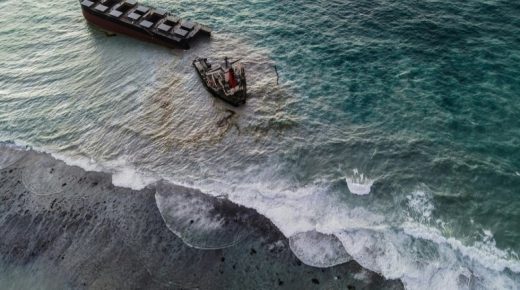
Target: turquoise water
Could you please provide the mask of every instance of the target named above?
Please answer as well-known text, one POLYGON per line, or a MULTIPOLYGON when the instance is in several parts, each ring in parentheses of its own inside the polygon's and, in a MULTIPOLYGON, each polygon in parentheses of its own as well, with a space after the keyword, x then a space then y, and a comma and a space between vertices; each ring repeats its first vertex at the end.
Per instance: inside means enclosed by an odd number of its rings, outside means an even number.
POLYGON ((225 195, 233 201, 252 207, 272 220, 292 242, 293 248, 304 262, 312 265, 329 266, 350 259, 389 278, 400 278, 408 289, 518 289, 520 284, 520 152, 520 78, 520 5, 512 1, 337 1, 149 1, 145 3, 165 8, 213 27, 213 38, 188 51, 169 50, 120 36, 109 37, 84 22, 77 1, 40 3, 7 0, 0 3, 0 60, 0 138, 48 151, 71 163, 91 169, 114 172, 114 184, 139 188, 160 178, 201 189, 208 194, 225 195), (243 57, 248 72, 250 96, 247 106, 234 110, 205 92, 190 64, 193 57, 205 55, 243 57), (342 244, 319 238, 320 234, 333 234, 342 244), (311 250, 325 246, 331 255, 311 250), (274 65, 279 69, 280 81, 277 86, 274 65), (228 119, 230 109, 236 113, 228 119))

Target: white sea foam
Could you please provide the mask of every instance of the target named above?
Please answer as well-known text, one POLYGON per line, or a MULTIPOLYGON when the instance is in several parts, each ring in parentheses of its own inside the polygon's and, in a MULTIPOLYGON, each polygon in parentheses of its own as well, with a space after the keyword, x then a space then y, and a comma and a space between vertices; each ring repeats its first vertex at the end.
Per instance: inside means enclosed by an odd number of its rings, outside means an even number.
POLYGON ((289 242, 292 252, 302 261, 311 266, 324 268, 329 267, 347 262, 352 259, 345 250, 341 243, 334 235, 324 234, 314 231, 299 233, 294 235, 289 238, 289 242))
POLYGON ((476 262, 489 269, 499 272, 503 271, 507 268, 516 273, 520 273, 520 262, 516 254, 511 251, 507 251, 496 248, 496 243, 492 237, 488 237, 481 241, 476 242, 471 246, 464 245, 462 242, 452 237, 446 238, 439 230, 416 223, 406 223, 402 226, 404 234, 417 238, 431 241, 439 245, 447 245, 472 262, 476 262))
POLYGON ((154 183, 159 180, 159 178, 148 173, 148 174, 137 170, 136 168, 128 164, 128 163, 124 157, 108 162, 107 163, 109 170, 112 174, 112 183, 116 186, 131 188, 131 189, 138 190, 145 188, 145 187, 154 183))
POLYGON ((94 161, 94 159, 79 155, 71 156, 53 151, 32 146, 20 141, 15 141, 9 146, 25 150, 28 148, 38 152, 50 154, 54 158, 60 160, 71 166, 76 166, 88 171, 102 172, 112 174, 112 183, 116 186, 140 190, 151 184, 152 184, 159 180, 158 176, 148 173, 140 171, 130 164, 124 156, 118 158, 114 160, 110 160, 103 162, 94 161))
MULTIPOLYGON (((235 202, 254 208, 260 213, 269 218, 287 237, 293 237, 309 231, 338 237, 348 254, 364 267, 381 274, 388 279, 401 279, 407 289, 516 289, 519 282, 520 262, 513 254, 497 249, 493 243, 466 245, 454 238, 445 238, 437 229, 419 223, 431 219, 434 208, 429 194, 423 191, 415 191, 407 197, 408 205, 417 221, 410 218, 401 223, 391 225, 385 217, 359 207, 349 208, 347 204, 342 204, 320 186, 306 188, 307 192, 299 197, 294 192, 284 196, 284 189, 274 189, 271 183, 269 191, 261 191, 260 184, 256 183, 251 189, 247 184, 235 186, 233 191, 227 195, 235 202), (507 268, 515 273, 508 275, 507 268)), ((291 247, 305 263, 316 266, 327 264, 324 260, 329 254, 317 255, 315 249, 302 251, 303 246, 296 246, 293 240, 291 247)), ((217 183, 198 185, 203 191, 215 194, 230 187, 217 183)), ((305 241, 301 243, 309 247, 314 243, 319 249, 323 244, 305 241)))
POLYGON ((349 254, 362 266, 382 274, 387 278, 396 279, 401 279, 407 289, 468 289, 473 288, 492 289, 515 289, 515 280, 500 272, 488 268, 489 264, 471 260, 461 251, 472 250, 472 247, 453 248, 451 243, 439 243, 433 240, 423 238, 430 235, 430 229, 426 229, 426 235, 415 236, 401 230, 390 230, 380 231, 366 230, 344 231, 337 234, 349 254))
MULTIPOLYGON (((390 279, 401 279, 407 289, 517 289, 520 284, 520 262, 516 253, 510 251, 498 249, 490 231, 484 231, 482 241, 467 245, 453 237, 446 237, 438 230, 421 222, 430 221, 434 208, 429 194, 425 191, 415 191, 407 196, 407 204, 412 215, 401 223, 390 224, 386 217, 372 212, 362 207, 351 207, 340 201, 328 191, 326 186, 318 184, 305 187, 293 187, 288 184, 271 182, 268 186, 262 182, 263 175, 259 174, 254 179, 246 180, 241 184, 228 184, 223 181, 191 181, 168 178, 173 182, 186 186, 194 187, 214 196, 223 194, 236 203, 253 208, 271 220, 290 240, 291 247, 297 256, 309 265, 324 266, 333 265, 347 260, 351 257, 367 269, 377 272, 390 279), (337 237, 345 251, 338 248, 332 236, 337 237), (304 233, 309 232, 317 233, 310 237, 304 233)), ((102 171, 116 174, 115 183, 120 186, 140 188, 159 178, 147 177, 140 179, 141 175, 125 162, 120 160, 100 165, 88 158, 71 158, 57 154, 52 155, 68 163, 90 170, 102 171)), ((168 203, 163 200, 158 202, 159 207, 168 203)))
POLYGON ((106 172, 106 168, 105 168, 97 163, 96 162, 96 161, 91 158, 89 158, 81 156, 70 157, 66 155, 57 153, 51 153, 53 152, 49 153, 55 158, 64 162, 68 165, 72 166, 76 166, 81 168, 87 171, 106 172))
POLYGON ((365 195, 369 194, 374 181, 373 180, 366 177, 363 173, 359 173, 358 169, 354 169, 352 175, 345 178, 349 190, 352 194, 361 195, 365 195))
MULTIPOLYGON (((325 241, 325 246, 314 239, 292 240, 292 237, 299 237, 302 233, 311 232, 321 233, 325 237, 336 236, 341 242, 348 255, 366 268, 381 274, 388 279, 401 279, 407 289, 516 289, 519 282, 517 274, 509 275, 505 269, 518 273, 520 262, 500 252, 494 245, 488 245, 498 253, 478 251, 479 245, 467 246, 453 238, 445 238, 435 229, 416 222, 407 221, 393 226, 389 225, 385 217, 359 207, 349 208, 347 204, 342 204, 332 196, 322 186, 308 187, 299 195, 283 187, 277 189, 271 184, 264 192, 259 182, 232 187, 216 182, 196 185, 203 191, 215 195, 227 190, 227 196, 233 201, 255 209, 268 218, 287 236, 291 238, 290 244, 296 255, 309 265, 317 266, 335 262, 325 260, 332 251, 325 251, 321 256, 318 249, 331 246, 325 241), (314 244, 316 248, 309 248, 314 244)), ((408 204, 419 217, 430 218, 434 208, 429 195, 423 191, 414 191, 409 197, 408 204)), ((328 249, 340 252, 337 248, 328 249)))
MULTIPOLYGON (((228 247, 234 245, 245 237, 250 234, 251 229, 243 226, 242 222, 248 217, 247 212, 237 208, 235 212, 231 209, 223 210, 220 203, 210 197, 190 188, 182 187, 161 181, 156 184, 156 202, 163 219, 170 230, 181 238, 187 244, 193 247, 201 249, 219 249, 228 247)), ((228 201, 218 200, 222 202, 228 201)))
POLYGON ((430 196, 426 192, 422 190, 417 190, 406 196, 408 202, 408 206, 413 214, 417 217, 418 215, 420 220, 430 221, 434 207, 431 200, 430 196))
POLYGON ((124 156, 114 160, 106 161, 103 163, 99 163, 92 159, 81 156, 70 157, 63 154, 55 153, 50 154, 55 158, 64 161, 67 165, 76 166, 88 171, 93 171, 109 173, 112 175, 112 183, 116 186, 128 188, 136 190, 140 190, 158 181, 158 177, 138 170, 127 162, 124 156))

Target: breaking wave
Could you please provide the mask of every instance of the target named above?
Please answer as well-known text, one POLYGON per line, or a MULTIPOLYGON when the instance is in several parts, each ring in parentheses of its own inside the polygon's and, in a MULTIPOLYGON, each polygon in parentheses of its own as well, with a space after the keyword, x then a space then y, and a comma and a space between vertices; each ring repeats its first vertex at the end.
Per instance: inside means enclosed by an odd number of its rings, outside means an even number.
POLYGON ((374 181, 364 176, 364 174, 359 172, 356 168, 355 170, 354 168, 352 176, 347 176, 346 179, 347 185, 349 190, 352 194, 361 195, 365 195, 369 194, 374 181))
MULTIPOLYGON (((56 153, 50 155, 70 165, 77 166, 89 171, 111 172, 114 185, 140 190, 150 184, 157 187, 156 199, 157 205, 168 227, 189 245, 204 249, 225 248, 238 242, 248 234, 235 217, 244 220, 248 217, 234 212, 233 219, 238 222, 229 223, 224 206, 208 202, 203 195, 195 195, 189 190, 185 192, 186 198, 178 198, 176 190, 168 190, 175 184, 199 190, 205 194, 218 197, 253 209, 271 220, 289 240, 292 251, 303 262, 314 267, 328 267, 354 260, 365 268, 381 274, 387 279, 400 279, 408 289, 514 289, 519 285, 520 262, 516 253, 498 249, 490 232, 485 232, 482 240, 469 244, 444 234, 438 229, 430 225, 433 205, 427 192, 419 190, 406 195, 406 204, 410 213, 404 220, 392 221, 386 217, 359 206, 350 206, 341 201, 339 196, 334 194, 328 186, 320 184, 295 189, 286 183, 265 184, 258 180, 245 180, 243 184, 228 184, 222 181, 209 180, 189 181, 135 169, 122 159, 102 164, 88 158, 67 157, 56 153), (190 200, 189 204, 177 202, 190 200)), ((52 190, 60 187, 42 175, 35 179, 39 182, 38 186, 52 190)), ((10 142, 5 150, 27 150, 28 145, 10 142)))

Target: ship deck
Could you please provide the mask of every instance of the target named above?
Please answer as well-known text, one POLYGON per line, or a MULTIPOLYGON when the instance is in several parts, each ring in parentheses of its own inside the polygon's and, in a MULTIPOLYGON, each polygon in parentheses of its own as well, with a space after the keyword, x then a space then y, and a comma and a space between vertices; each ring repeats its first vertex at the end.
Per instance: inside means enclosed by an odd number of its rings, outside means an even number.
POLYGON ((81 6, 86 19, 104 29, 117 33, 121 33, 170 46, 176 46, 189 48, 188 41, 199 36, 209 36, 211 32, 210 28, 201 24, 188 20, 182 19, 165 10, 151 7, 139 4, 134 0, 81 0, 81 6))

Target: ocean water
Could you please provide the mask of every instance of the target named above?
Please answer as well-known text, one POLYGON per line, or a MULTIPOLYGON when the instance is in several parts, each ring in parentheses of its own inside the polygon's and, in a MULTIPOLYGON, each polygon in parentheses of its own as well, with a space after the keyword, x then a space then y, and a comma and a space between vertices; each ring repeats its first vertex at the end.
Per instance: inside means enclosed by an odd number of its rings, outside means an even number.
MULTIPOLYGON (((113 172, 113 184, 139 189, 160 179, 202 190, 206 194, 223 196, 266 215, 287 236, 296 255, 310 266, 327 267, 352 260, 390 279, 401 279, 407 289, 520 289, 520 281, 520 41, 520 3, 511 0, 435 1, 384 0, 298 1, 257 0, 253 1, 142 1, 211 26, 214 31, 210 41, 204 41, 187 51, 167 49, 121 36, 111 37, 84 22, 78 1, 49 1, 5 0, 0 2, 0 140, 49 152, 65 161, 88 169, 113 172), (196 56, 243 58, 248 76, 249 98, 246 107, 233 108, 207 94, 190 63, 196 56)), ((165 217, 174 203, 157 192, 158 207, 165 217)), ((227 239, 216 236, 217 243, 227 239)))

